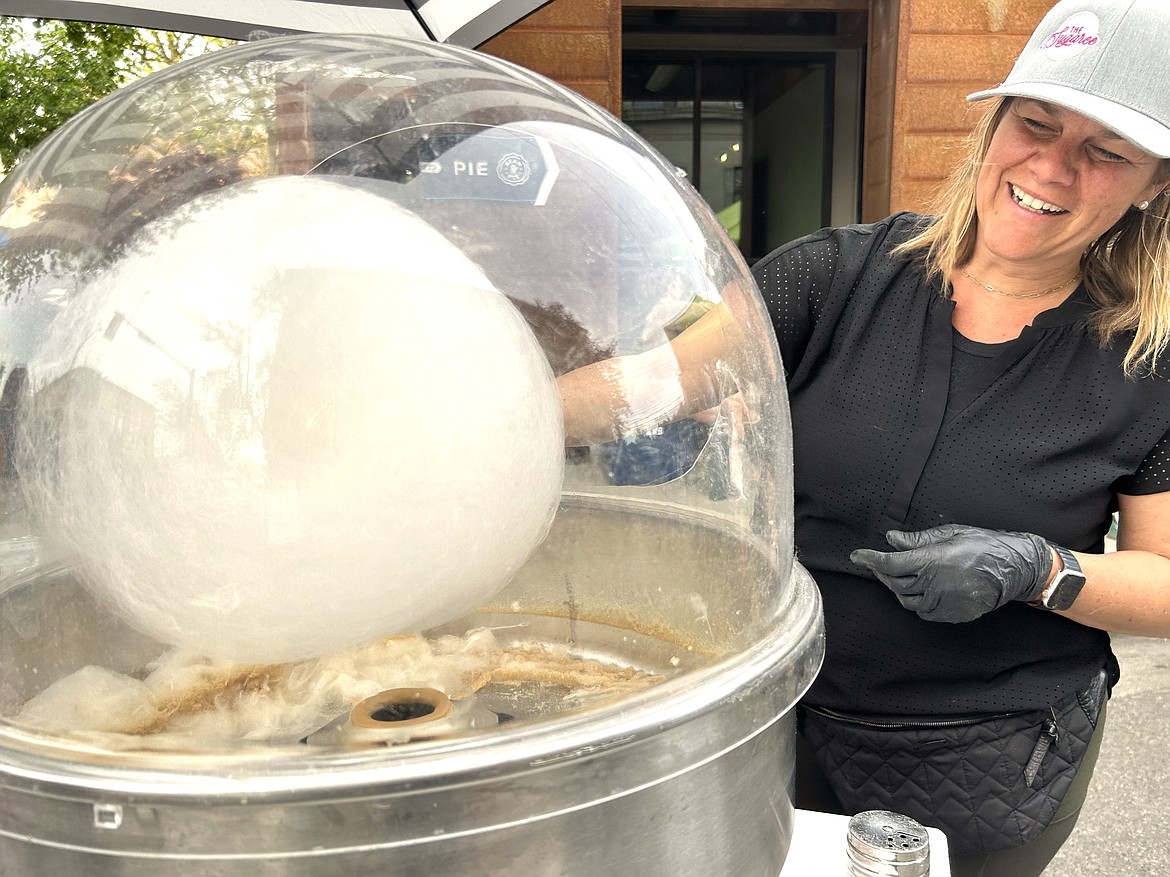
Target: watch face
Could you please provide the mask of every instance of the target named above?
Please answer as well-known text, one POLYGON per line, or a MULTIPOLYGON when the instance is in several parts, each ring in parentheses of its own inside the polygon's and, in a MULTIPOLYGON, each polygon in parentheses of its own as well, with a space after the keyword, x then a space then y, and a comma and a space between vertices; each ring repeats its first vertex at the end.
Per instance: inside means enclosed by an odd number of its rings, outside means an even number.
POLYGON ((1043 602, 1046 608, 1053 610, 1065 610, 1071 607, 1085 584, 1086 578, 1081 572, 1065 569, 1060 572, 1045 596, 1043 602))

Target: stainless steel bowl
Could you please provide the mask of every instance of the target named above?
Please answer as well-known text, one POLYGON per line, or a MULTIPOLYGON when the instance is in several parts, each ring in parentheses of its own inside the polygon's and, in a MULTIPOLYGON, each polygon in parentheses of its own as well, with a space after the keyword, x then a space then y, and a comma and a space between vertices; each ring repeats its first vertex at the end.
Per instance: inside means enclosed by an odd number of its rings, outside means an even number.
MULTIPOLYGON (((777 586, 775 560, 753 549, 737 526, 718 516, 602 497, 567 497, 549 538, 495 605, 448 627, 451 631, 490 624, 517 642, 563 643, 577 656, 636 667, 664 677, 639 693, 565 712, 514 705, 517 718, 491 729, 374 748, 263 746, 215 752, 110 751, 0 723, 0 858, 6 875, 352 875, 366 869, 395 874, 595 877, 600 874, 776 876, 791 838, 794 728, 790 708, 812 681, 823 653, 819 597, 807 573, 794 564, 789 583, 777 586), (759 588, 741 588, 745 566, 759 588)), ((48 682, 89 663, 131 672, 163 650, 93 604, 65 564, 35 572, 0 595, 0 709, 7 717, 48 682)))

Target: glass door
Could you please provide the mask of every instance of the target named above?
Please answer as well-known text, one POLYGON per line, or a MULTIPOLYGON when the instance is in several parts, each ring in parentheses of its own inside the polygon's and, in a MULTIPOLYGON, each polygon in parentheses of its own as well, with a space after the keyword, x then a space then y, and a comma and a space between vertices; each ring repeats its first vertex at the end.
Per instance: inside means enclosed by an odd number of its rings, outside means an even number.
POLYGON ((623 119, 687 175, 749 261, 761 257, 786 241, 830 224, 833 171, 834 57, 830 52, 766 56, 715 57, 708 53, 660 53, 628 53, 623 61, 623 119))

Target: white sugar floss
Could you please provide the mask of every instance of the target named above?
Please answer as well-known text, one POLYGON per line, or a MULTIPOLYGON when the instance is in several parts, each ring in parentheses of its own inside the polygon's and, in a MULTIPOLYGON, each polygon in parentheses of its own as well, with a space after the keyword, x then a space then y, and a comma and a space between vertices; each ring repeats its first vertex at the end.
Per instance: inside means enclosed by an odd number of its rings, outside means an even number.
POLYGON ((370 192, 325 178, 278 177, 246 182, 201 198, 146 229, 141 242, 71 301, 28 371, 34 402, 27 407, 20 465, 34 507, 77 554, 87 585, 138 627, 164 643, 221 660, 250 663, 286 662, 332 653, 384 636, 422 630, 456 617, 496 594, 545 536, 558 506, 565 459, 559 398, 546 356, 516 309, 470 259, 418 216, 370 192))

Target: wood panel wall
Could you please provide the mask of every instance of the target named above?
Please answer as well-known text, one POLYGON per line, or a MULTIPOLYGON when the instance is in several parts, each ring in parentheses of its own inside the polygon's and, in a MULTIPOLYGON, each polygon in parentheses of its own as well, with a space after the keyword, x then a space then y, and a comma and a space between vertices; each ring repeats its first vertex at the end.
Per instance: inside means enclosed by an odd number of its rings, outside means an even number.
POLYGON ((620 115, 621 89, 621 0, 553 0, 549 4, 480 46, 480 50, 523 66, 557 81, 607 109, 615 115, 620 115))
MULTIPOLYGON (((898 44, 894 92, 888 212, 903 210, 929 211, 939 186, 961 155, 960 145, 982 113, 984 104, 968 104, 966 94, 998 84, 1005 78, 1032 31, 1056 0, 901 0, 897 15, 898 44)), ((873 0, 873 21, 885 21, 877 35, 881 39, 894 24, 883 18, 899 0, 873 0)), ((870 169, 868 135, 865 186, 880 182, 880 166, 870 169)), ((872 219, 882 214, 876 197, 867 218, 872 219)), ((890 76, 887 70, 876 69, 871 59, 870 76, 890 76)), ((877 143, 873 158, 880 161, 877 143)))

